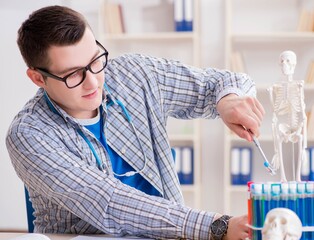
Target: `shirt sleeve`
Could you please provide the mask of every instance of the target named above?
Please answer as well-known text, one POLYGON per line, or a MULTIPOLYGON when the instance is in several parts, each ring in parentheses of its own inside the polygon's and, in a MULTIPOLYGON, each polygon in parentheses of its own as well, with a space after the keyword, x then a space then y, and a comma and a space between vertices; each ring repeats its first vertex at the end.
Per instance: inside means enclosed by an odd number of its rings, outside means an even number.
POLYGON ((150 83, 150 88, 157 93, 165 115, 183 119, 202 118, 215 118, 219 116, 215 106, 221 98, 232 93, 242 96, 246 95, 251 96, 256 96, 255 84, 247 74, 243 73, 237 73, 226 70, 220 70, 213 68, 205 68, 203 69, 189 66, 178 61, 152 57, 138 54, 133 55, 124 55, 117 60, 118 65, 132 64, 132 67, 129 73, 139 76, 138 79, 143 79, 143 84, 150 83))
MULTIPOLYGON (((146 195, 142 192, 123 184, 111 175, 98 169, 96 165, 87 164, 84 157, 68 150, 65 143, 57 138, 52 129, 46 128, 44 133, 35 126, 20 124, 11 128, 6 140, 8 150, 15 170, 24 183, 49 200, 56 206, 71 213, 105 233, 116 235, 133 235, 154 238, 183 238, 196 239, 200 236, 209 236, 209 225, 212 220, 212 214, 194 210, 163 198, 146 195)), ((74 138, 67 141, 76 141, 76 145, 81 143, 74 138)), ((53 230, 58 233, 58 228, 53 230)), ((45 209, 38 209, 45 212, 45 209)))

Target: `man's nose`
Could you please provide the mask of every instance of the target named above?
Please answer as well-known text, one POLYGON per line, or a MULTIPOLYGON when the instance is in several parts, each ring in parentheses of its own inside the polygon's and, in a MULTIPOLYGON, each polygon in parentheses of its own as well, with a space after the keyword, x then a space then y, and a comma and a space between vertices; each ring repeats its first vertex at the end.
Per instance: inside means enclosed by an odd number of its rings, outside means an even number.
POLYGON ((86 70, 86 74, 84 83, 86 87, 87 86, 94 86, 98 84, 98 81, 96 76, 98 75, 96 74, 95 74, 88 70, 86 70))

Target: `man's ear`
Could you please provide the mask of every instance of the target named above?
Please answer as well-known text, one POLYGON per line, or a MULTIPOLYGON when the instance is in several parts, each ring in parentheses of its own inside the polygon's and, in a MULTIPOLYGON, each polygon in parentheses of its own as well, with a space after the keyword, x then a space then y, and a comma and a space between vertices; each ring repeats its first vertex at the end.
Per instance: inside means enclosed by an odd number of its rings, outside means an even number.
POLYGON ((43 76, 37 71, 33 69, 28 68, 26 72, 28 77, 32 80, 32 82, 38 86, 39 87, 44 88, 46 84, 45 85, 45 80, 43 76))

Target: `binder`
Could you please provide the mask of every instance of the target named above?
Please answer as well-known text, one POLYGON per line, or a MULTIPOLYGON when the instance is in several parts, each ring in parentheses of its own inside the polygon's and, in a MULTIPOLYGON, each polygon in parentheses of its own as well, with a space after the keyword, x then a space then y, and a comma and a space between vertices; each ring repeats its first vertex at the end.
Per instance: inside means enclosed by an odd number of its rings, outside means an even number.
POLYGON ((246 185, 247 183, 247 182, 251 181, 252 165, 252 149, 248 147, 245 147, 241 149, 241 153, 240 172, 240 181, 242 185, 246 185))
POLYGON ((233 147, 231 151, 231 165, 230 163, 231 169, 230 168, 231 174, 231 184, 234 185, 239 185, 241 184, 240 177, 240 165, 241 155, 240 148, 236 147, 233 147))
POLYGON ((193 0, 184 0, 184 15, 183 13, 184 19, 184 31, 192 31, 193 29, 193 0))
POLYGON ((181 167, 182 163, 182 159, 181 148, 179 147, 175 147, 173 148, 174 154, 173 153, 174 157, 175 165, 176 172, 177 172, 180 183, 181 183, 182 179, 182 169, 181 167))
POLYGON ((306 155, 305 159, 303 159, 301 167, 301 180, 304 181, 309 181, 310 177, 310 151, 311 151, 310 149, 306 149, 306 155))
POLYGON ((183 6, 184 0, 174 0, 174 12, 175 30, 178 31, 184 31, 184 11, 183 13, 184 4, 183 6))
POLYGON ((314 181, 314 151, 312 146, 311 148, 309 148, 310 153, 309 151, 310 157, 309 156, 310 161, 310 175, 309 177, 310 181, 314 181))
POLYGON ((231 151, 231 167, 230 171, 231 175, 231 184, 234 185, 246 185, 250 180, 251 182, 252 174, 252 149, 249 147, 233 147, 231 151))
POLYGON ((182 153, 182 184, 193 184, 193 151, 192 147, 185 147, 181 149, 182 153))

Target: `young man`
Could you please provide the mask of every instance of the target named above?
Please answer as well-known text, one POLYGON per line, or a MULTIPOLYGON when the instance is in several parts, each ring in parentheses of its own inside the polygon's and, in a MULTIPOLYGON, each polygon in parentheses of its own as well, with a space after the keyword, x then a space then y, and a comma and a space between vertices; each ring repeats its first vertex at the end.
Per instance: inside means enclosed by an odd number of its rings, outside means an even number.
POLYGON ((108 52, 94 37, 91 29, 82 15, 68 8, 59 6, 52 6, 37 10, 23 23, 18 33, 18 46, 28 67, 27 75, 39 88, 37 93, 16 116, 8 132, 6 143, 15 170, 28 189, 35 212, 35 231, 49 233, 106 233, 116 235, 131 235, 155 238, 222 239, 246 239, 248 230, 246 216, 235 217, 221 216, 221 214, 196 210, 184 206, 182 196, 166 131, 166 121, 169 116, 184 119, 221 117, 225 124, 241 137, 251 141, 252 137, 244 128, 251 130, 255 135, 259 135, 259 128, 264 112, 263 108, 254 97, 255 91, 254 84, 247 75, 212 69, 199 69, 190 67, 175 61, 138 55, 124 55, 117 58, 108 60, 108 52), (216 231, 219 224, 224 224, 225 229, 221 234, 216 231))

